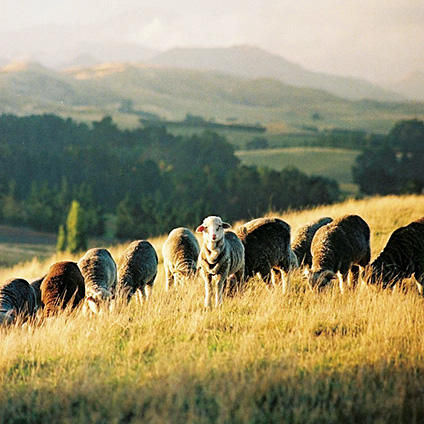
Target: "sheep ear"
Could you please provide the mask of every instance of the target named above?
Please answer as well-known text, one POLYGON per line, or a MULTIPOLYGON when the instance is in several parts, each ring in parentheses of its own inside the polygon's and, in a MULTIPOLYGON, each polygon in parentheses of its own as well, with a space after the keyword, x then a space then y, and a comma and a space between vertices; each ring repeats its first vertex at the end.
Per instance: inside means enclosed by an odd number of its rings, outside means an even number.
POLYGON ((231 227, 231 225, 229 223, 223 222, 222 225, 224 229, 232 228, 231 227))
POLYGON ((205 228, 203 225, 201 225, 197 227, 196 232, 199 233, 203 232, 205 228))

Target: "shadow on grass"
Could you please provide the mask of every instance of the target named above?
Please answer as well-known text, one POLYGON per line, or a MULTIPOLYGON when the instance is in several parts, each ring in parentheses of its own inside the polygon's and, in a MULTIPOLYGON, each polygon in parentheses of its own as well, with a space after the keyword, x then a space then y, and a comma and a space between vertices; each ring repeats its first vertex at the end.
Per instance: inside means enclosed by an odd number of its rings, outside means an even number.
POLYGON ((64 381, 55 387, 49 385, 47 379, 40 388, 27 384, 11 385, 3 384, 0 393, 0 422, 11 423, 34 423, 55 422, 102 423, 106 422, 129 423, 143 422, 196 423, 328 423, 423 422, 424 416, 424 368, 407 368, 385 363, 380 365, 355 367, 344 372, 331 370, 298 370, 294 373, 285 369, 283 364, 260 362, 246 368, 224 373, 212 372, 203 377, 183 372, 145 381, 136 378, 108 376, 94 380, 64 381))

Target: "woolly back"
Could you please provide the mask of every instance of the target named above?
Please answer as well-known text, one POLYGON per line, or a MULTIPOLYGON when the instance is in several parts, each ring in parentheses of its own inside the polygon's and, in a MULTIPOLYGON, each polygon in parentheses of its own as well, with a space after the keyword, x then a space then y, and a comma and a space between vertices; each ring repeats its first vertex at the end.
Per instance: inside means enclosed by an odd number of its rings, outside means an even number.
POLYGON ((40 287, 41 293, 41 299, 44 305, 44 309, 45 315, 49 316, 70 305, 72 309, 76 307, 85 296, 85 290, 84 279, 79 268, 75 262, 67 261, 58 262, 50 266, 49 270, 46 276, 43 280, 40 287))
POLYGON ((158 262, 158 257, 154 248, 148 240, 137 240, 130 243, 120 258, 118 270, 118 286, 122 288, 130 287, 133 291, 145 284, 156 275, 158 262))
POLYGON ((31 315, 35 313, 37 309, 37 304, 34 290, 31 287, 27 281, 23 279, 18 278, 9 280, 0 288, 0 311, 14 310, 16 314, 21 313, 27 315, 31 315))
POLYGON ((87 251, 84 255, 78 262, 78 266, 80 269, 85 281, 86 288, 96 290, 96 288, 112 289, 115 287, 117 279, 117 269, 116 264, 112 256, 108 250, 103 248, 94 248, 87 251))
POLYGON ((298 260, 298 265, 306 265, 311 266, 312 262, 312 258, 310 250, 312 241, 314 236, 318 229, 332 222, 334 220, 330 217, 323 217, 311 223, 305 225, 299 228, 297 232, 291 245, 293 251, 296 255, 298 260))

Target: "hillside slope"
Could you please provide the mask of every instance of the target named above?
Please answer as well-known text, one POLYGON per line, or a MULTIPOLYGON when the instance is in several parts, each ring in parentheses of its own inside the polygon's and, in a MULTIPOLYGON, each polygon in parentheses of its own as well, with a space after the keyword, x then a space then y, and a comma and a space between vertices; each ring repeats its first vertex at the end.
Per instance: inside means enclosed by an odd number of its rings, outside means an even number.
MULTIPOLYGON (((424 414, 424 373, 422 317, 424 302, 413 288, 405 293, 383 291, 368 287, 340 294, 337 287, 318 293, 310 292, 299 272, 293 275, 289 292, 285 296, 279 287, 269 288, 254 278, 244 291, 224 300, 222 307, 206 310, 202 307, 203 283, 192 281, 181 287, 165 292, 163 267, 160 263, 158 277, 150 300, 144 304, 119 302, 96 315, 79 312, 52 318, 41 324, 0 328, 0 405, 0 422, 67 422, 92 423, 113 422, 138 423, 142 421, 182 423, 253 423, 286 422, 295 423, 420 422, 424 414)), ((283 215, 294 230, 302 224, 323 215, 338 216, 348 213, 358 213, 368 221, 372 232, 373 257, 382 246, 393 229, 424 215, 424 196, 391 197, 355 201, 283 215)), ((42 276, 51 261, 78 258, 62 253, 43 263, 34 262, 0 270, 0 280, 17 276, 28 278, 42 276)), ((118 258, 126 245, 110 248, 113 257, 118 258)), ((164 237, 152 241, 159 254, 164 237)))
POLYGON ((282 57, 268 52, 259 48, 250 46, 235 46, 227 48, 175 48, 160 54, 149 60, 153 63, 168 66, 190 69, 215 70, 249 78, 270 78, 277 79, 287 84, 302 87, 309 87, 327 91, 337 96, 354 100, 358 100, 366 98, 383 101, 400 101, 404 98, 396 93, 380 87, 365 80, 356 78, 332 75, 310 71, 297 64, 288 61, 282 57))

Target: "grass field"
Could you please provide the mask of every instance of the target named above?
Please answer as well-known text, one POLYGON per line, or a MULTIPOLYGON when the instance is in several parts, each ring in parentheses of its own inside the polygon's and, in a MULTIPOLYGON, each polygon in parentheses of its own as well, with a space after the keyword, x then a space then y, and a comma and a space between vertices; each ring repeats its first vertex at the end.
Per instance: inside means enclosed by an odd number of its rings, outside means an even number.
POLYGON ((319 175, 335 179, 340 185, 343 190, 350 193, 356 193, 358 189, 353 182, 351 170, 353 164, 359 152, 352 150, 321 147, 294 147, 290 148, 273 149, 257 150, 244 150, 236 152, 237 157, 244 163, 248 165, 265 166, 278 170, 288 167, 296 167, 305 173, 319 175))
MULTIPOLYGON (((152 240, 160 258, 159 272, 151 301, 141 307, 134 301, 97 316, 87 316, 81 313, 54 318, 40 326, 14 327, 0 330, 0 422, 11 423, 33 422, 124 423, 283 423, 416 423, 424 421, 424 334, 422 327, 424 301, 413 288, 405 293, 384 292, 368 287, 342 295, 334 288, 318 295, 309 291, 299 272, 293 275, 289 292, 284 296, 279 289, 268 289, 261 281, 251 280, 243 294, 226 299, 219 309, 205 310, 202 306, 203 290, 200 282, 165 293, 160 250, 164 237, 152 240)), ((381 250, 393 229, 424 215, 424 196, 374 198, 285 214, 283 218, 296 230, 301 225, 323 215, 338 216, 348 213, 359 213, 370 225, 373 257, 381 250)), ((78 258, 63 253, 43 261, 36 260, 0 270, 0 280, 16 276, 32 279, 43 274, 52 261, 78 258)), ((117 259, 125 246, 110 247, 111 254, 117 259)))

